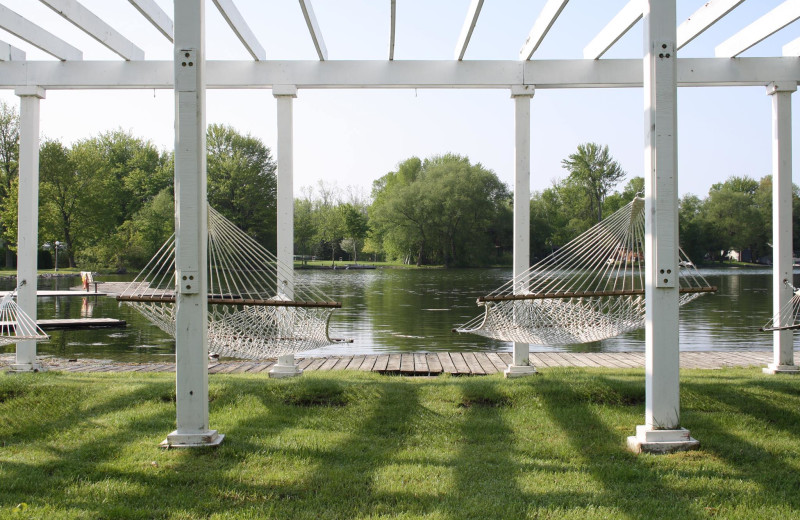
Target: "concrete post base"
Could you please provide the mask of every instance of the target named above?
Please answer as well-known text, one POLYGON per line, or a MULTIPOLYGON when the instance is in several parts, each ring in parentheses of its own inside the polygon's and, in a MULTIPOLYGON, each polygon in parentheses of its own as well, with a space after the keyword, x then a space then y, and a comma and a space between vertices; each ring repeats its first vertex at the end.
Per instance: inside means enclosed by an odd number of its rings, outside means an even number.
POLYGON ((531 365, 509 365, 507 369, 504 372, 504 378, 516 378, 529 376, 538 374, 538 373, 535 367, 531 365))
POLYGON ((689 430, 683 428, 672 430, 656 430, 650 429, 645 425, 637 425, 636 430, 636 435, 627 438, 627 444, 629 449, 635 453, 641 453, 664 454, 698 449, 700 445, 699 441, 691 438, 689 430))
POLYGON ((169 434, 165 440, 160 443, 160 447, 165 448, 185 448, 208 447, 218 446, 224 440, 225 434, 218 434, 217 430, 206 430, 208 431, 192 434, 181 434, 176 430, 169 434))
POLYGON ((24 363, 20 364, 11 364, 8 372, 12 374, 21 373, 31 373, 42 372, 47 371, 45 367, 38 363, 24 363))
POLYGON ((288 355, 284 356, 280 356, 276 364, 270 369, 268 374, 270 378, 283 378, 296 377, 301 376, 303 372, 295 362, 294 355, 288 355))
POLYGON ((763 373, 768 374, 777 374, 781 373, 792 374, 800 374, 800 368, 796 365, 778 365, 771 363, 766 367, 762 369, 763 373))

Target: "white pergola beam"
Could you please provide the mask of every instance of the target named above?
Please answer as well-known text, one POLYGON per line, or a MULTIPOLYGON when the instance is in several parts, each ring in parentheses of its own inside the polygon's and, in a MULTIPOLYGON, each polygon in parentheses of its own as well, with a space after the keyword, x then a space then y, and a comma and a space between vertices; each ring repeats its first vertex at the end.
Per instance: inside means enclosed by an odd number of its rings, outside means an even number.
MULTIPOLYGON (((209 61, 206 73, 207 88, 215 89, 267 89, 275 85, 293 84, 300 89, 325 89, 366 88, 385 89, 432 88, 507 89, 512 85, 534 84, 537 89, 602 88, 642 88, 642 59, 577 60, 490 60, 469 60, 458 62, 453 60, 347 61, 209 61)), ((12 89, 20 85, 38 85, 48 90, 95 89, 173 89, 173 62, 151 60, 138 62, 106 61, 54 62, 50 61, 0 62, 0 89, 12 89)), ((793 57, 739 58, 735 60, 712 58, 678 58, 678 85, 682 87, 740 86, 763 86, 771 82, 800 81, 800 68, 793 57)))
POLYGON ((134 44, 76 0, 39 0, 44 4, 103 45, 126 60, 144 60, 144 51, 134 44))
POLYGON ((83 56, 81 51, 29 21, 15 12, 0 4, 0 28, 4 29, 10 33, 62 61, 71 60, 82 60, 83 56))
POLYGON ((715 56, 721 58, 733 58, 800 18, 800 0, 787 0, 719 45, 715 49, 715 56))
POLYGON ((389 59, 391 62, 394 58, 395 41, 396 31, 396 0, 390 0, 390 31, 389 54, 389 59))
POLYGON ((788 57, 800 57, 800 38, 798 38, 783 46, 782 51, 783 56, 788 57))
POLYGON ((0 41, 0 61, 6 62, 11 61, 24 61, 26 56, 25 52, 5 42, 0 41))
POLYGON ((325 44, 311 4, 311 0, 299 0, 300 5, 314 45, 320 61, 326 61, 328 58, 325 44))
POLYGON ((455 50, 455 59, 459 61, 463 59, 470 41, 484 2, 484 0, 471 0, 465 21, 460 34, 458 40, 455 50))
POLYGON ((162 10, 154 0, 128 0, 152 25, 172 43, 174 40, 174 31, 173 22, 167 13, 162 10))
POLYGON ((266 60, 266 54, 264 49, 235 5, 232 0, 212 0, 223 17, 249 53, 257 61, 261 61, 266 60))
POLYGON ((525 43, 521 49, 519 55, 519 60, 527 60, 531 59, 533 55, 565 7, 569 0, 548 0, 539 15, 533 26, 525 43))
POLYGON ((643 14, 643 0, 631 0, 619 12, 584 49, 583 54, 585 59, 598 59, 606 52, 642 18, 643 14))
POLYGON ((745 0, 710 0, 701 7, 682 23, 677 27, 677 49, 680 49, 690 42, 725 16, 745 0))

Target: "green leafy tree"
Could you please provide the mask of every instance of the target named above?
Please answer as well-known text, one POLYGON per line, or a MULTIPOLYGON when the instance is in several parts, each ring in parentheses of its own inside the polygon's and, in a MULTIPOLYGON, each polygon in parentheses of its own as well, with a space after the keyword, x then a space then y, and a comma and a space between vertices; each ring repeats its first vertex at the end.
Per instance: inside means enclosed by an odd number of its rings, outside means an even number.
POLYGON ((236 225, 255 238, 260 243, 272 251, 276 246, 276 192, 277 188, 276 165, 269 148, 259 139, 250 135, 243 135, 230 126, 215 124, 208 126, 207 137, 208 202, 236 225))
POLYGON ((562 166, 569 171, 569 182, 584 189, 589 200, 591 212, 596 215, 598 223, 602 220, 602 209, 605 198, 625 175, 620 165, 611 157, 608 146, 602 146, 596 143, 579 144, 577 152, 562 161, 562 166))
MULTIPOLYGON (((9 212, 11 208, 7 207, 11 202, 6 200, 12 195, 12 187, 18 175, 19 135, 19 115, 15 107, 0 100, 0 199, 4 203, 3 213, 4 217, 0 223, 0 231, 7 242, 12 235, 14 239, 12 245, 16 243, 16 225, 17 211, 9 212)), ((13 267, 14 255, 11 247, 5 247, 5 263, 7 268, 13 267)), ((13 200, 16 205, 16 195, 13 200)))
POLYGON ((65 244, 69 267, 76 267, 75 254, 76 240, 81 243, 81 227, 86 216, 81 209, 92 202, 88 199, 92 197, 90 179, 77 171, 67 148, 58 141, 47 140, 40 146, 40 225, 42 238, 52 243, 59 241, 65 244))
POLYGON ((721 249, 742 251, 745 249, 758 250, 761 245, 766 243, 766 239, 762 214, 755 203, 755 194, 759 186, 758 182, 748 177, 741 177, 733 176, 724 182, 712 185, 705 206, 705 214, 709 225, 708 230, 709 238, 715 236, 721 239, 721 249))
POLYGON ((340 211, 342 212, 343 228, 345 239, 349 241, 347 250, 352 252, 353 260, 357 264, 358 258, 358 250, 367 236, 369 229, 367 215, 363 212, 358 210, 353 204, 348 203, 340 206, 340 211))

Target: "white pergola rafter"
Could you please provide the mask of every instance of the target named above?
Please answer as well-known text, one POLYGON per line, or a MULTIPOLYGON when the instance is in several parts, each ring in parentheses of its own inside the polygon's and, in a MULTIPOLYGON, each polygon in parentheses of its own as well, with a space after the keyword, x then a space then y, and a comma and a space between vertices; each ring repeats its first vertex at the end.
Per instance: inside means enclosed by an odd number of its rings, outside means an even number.
POLYGON ((144 51, 121 34, 76 0, 39 0, 44 4, 113 52, 126 60, 144 60, 144 51))
POLYGON ((677 27, 677 50, 686 45, 729 13, 735 8, 745 1, 743 0, 710 0, 697 10, 686 20, 677 27))
POLYGON ((533 26, 525 43, 521 49, 519 55, 519 60, 530 60, 538 48, 557 19, 565 7, 569 0, 548 0, 539 15, 533 26))
POLYGON ((390 0, 390 31, 389 54, 389 59, 390 61, 394 60, 395 39, 396 33, 396 0, 390 0))
POLYGON ((800 38, 797 38, 782 47, 782 52, 783 56, 788 57, 800 57, 800 38))
POLYGON ((479 17, 483 4, 484 0, 471 0, 470 4, 468 8, 467 15, 461 31, 458 40, 455 50, 455 59, 459 61, 463 59, 479 17))
POLYGON ((162 10, 154 0, 128 0, 154 27, 172 43, 174 40, 174 27, 173 22, 167 13, 162 10))
POLYGON ((311 0, 299 0, 300 5, 314 45, 320 61, 325 61, 328 59, 326 47, 311 4, 311 0))
POLYGON ((10 61, 24 61, 26 57, 25 52, 5 42, 0 41, 0 60, 5 62, 10 61))
POLYGON ((246 49, 255 60, 260 61, 266 60, 266 52, 256 37, 232 0, 213 0, 220 13, 246 49))
POLYGON ((631 0, 619 12, 583 50, 584 59, 599 59, 606 52, 640 20, 642 19, 643 13, 643 0, 631 0))
POLYGON ((62 61, 71 60, 83 60, 83 55, 81 51, 21 16, 3 5, 0 5, 0 28, 4 29, 10 33, 62 61))
POLYGON ((715 56, 719 58, 733 58, 800 18, 800 0, 787 0, 719 45, 715 49, 715 56))

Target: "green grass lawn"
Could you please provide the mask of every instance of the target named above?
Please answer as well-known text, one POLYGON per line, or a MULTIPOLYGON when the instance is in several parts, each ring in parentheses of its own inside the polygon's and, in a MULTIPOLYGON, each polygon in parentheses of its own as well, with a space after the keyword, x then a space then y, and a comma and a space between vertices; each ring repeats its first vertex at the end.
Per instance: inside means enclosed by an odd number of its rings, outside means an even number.
POLYGON ((544 369, 539 377, 510 381, 497 376, 473 377, 403 378, 351 372, 310 373, 294 380, 270 380, 262 375, 215 375, 210 377, 210 426, 227 435, 219 449, 163 450, 156 446, 174 426, 174 374, 85 374, 51 373, 0 377, 0 518, 244 518, 319 519, 414 518, 444 519, 599 518, 770 518, 800 518, 800 378, 767 376, 752 368, 682 373, 682 422, 702 444, 699 451, 660 456, 630 454, 624 441, 644 419, 644 383, 642 370, 544 369))

